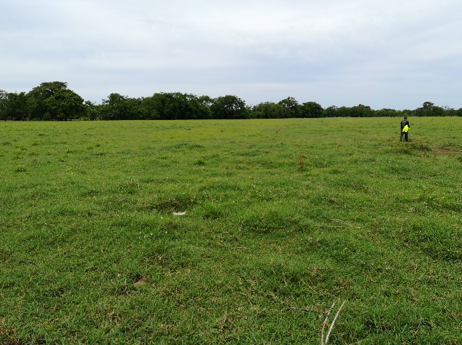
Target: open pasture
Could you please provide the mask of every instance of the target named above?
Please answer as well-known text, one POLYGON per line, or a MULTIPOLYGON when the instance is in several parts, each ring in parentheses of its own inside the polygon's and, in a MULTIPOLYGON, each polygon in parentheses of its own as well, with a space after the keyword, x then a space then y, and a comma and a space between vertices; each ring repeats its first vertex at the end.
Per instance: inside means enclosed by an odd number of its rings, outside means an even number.
POLYGON ((307 119, 210 121, 2 122, 0 128, 0 344, 322 344, 323 323, 336 301, 324 331, 324 341, 339 306, 346 300, 328 339, 328 344, 462 344, 462 151, 462 118, 411 118, 410 142, 399 143, 399 118, 307 119))

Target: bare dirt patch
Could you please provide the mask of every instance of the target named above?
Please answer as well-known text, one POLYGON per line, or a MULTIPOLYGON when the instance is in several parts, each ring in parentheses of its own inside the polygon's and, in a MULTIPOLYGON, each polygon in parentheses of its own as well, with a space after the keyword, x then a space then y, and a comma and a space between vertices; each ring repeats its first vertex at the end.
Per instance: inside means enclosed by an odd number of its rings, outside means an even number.
POLYGON ((462 153, 462 150, 449 149, 437 148, 430 148, 432 151, 440 153, 462 153))

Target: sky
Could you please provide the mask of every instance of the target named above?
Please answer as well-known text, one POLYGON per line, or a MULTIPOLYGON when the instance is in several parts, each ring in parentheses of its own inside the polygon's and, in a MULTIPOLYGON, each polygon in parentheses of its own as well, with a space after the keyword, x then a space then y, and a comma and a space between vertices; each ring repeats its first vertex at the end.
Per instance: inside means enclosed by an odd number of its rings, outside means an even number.
POLYGON ((113 92, 134 98, 151 96, 159 92, 178 92, 213 97, 236 95, 250 105, 293 97, 300 103, 315 101, 323 107, 366 105, 374 109, 390 108, 398 110, 419 108, 426 101, 456 109, 462 108, 462 0, 180 0, 65 0, 1 0, 0 8, 0 89, 10 92, 27 92, 44 82, 61 81, 86 100, 99 104, 113 92))

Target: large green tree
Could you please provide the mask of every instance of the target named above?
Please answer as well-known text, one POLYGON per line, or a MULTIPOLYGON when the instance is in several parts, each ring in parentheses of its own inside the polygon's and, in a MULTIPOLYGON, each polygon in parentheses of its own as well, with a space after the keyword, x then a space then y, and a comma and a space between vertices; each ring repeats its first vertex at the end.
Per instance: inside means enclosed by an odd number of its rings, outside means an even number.
POLYGON ((48 107, 45 101, 49 98, 53 96, 57 91, 67 89, 67 82, 52 81, 54 82, 46 82, 42 83, 38 86, 33 88, 27 95, 27 101, 31 119, 47 119, 51 120, 53 119, 48 107))
POLYGON ((1 90, 0 88, 0 119, 1 119, 6 121, 7 119, 8 99, 8 94, 5 90, 1 90))
POLYGON ((299 108, 299 113, 300 117, 307 118, 317 118, 322 117, 323 113, 323 109, 321 105, 315 102, 304 102, 299 108))
POLYGON ((142 101, 141 99, 136 99, 121 95, 117 93, 111 93, 107 99, 102 101, 102 108, 100 112, 101 119, 106 120, 131 120, 138 119, 142 118, 142 109, 141 105, 142 101))
POLYGON ((45 99, 43 103, 52 120, 64 121, 67 120, 77 119, 86 115, 86 109, 84 103, 84 99, 77 94, 73 91, 68 89, 61 89, 56 91, 53 95, 45 99))
POLYGON ((19 93, 9 93, 8 96, 7 108, 5 109, 7 118, 13 120, 27 120, 29 112, 28 110, 27 99, 25 92, 21 92, 19 93))
POLYGON ((97 105, 90 101, 85 101, 84 106, 85 104, 85 118, 89 120, 96 120, 100 119, 100 114, 102 106, 103 105, 97 105))
POLYGON ((207 119, 212 117, 212 113, 210 107, 212 101, 210 97, 206 96, 197 97, 197 96, 190 94, 185 94, 185 98, 187 103, 187 115, 189 119, 207 119))
POLYGON ((298 102, 295 98, 291 97, 287 97, 287 98, 282 100, 277 104, 281 105, 283 117, 288 118, 295 118, 299 117, 299 106, 298 102))
POLYGON ((396 117, 400 115, 397 111, 393 109, 383 108, 384 109, 376 110, 373 114, 377 117, 396 117))
POLYGON ((184 118, 185 114, 187 110, 186 98, 180 93, 156 93, 148 100, 143 101, 147 107, 150 118, 155 118, 163 120, 174 120, 184 118))
POLYGON ((272 102, 263 102, 252 107, 252 117, 255 118, 279 118, 283 117, 283 108, 281 104, 272 102))
POLYGON ((438 106, 435 106, 434 103, 427 101, 423 103, 422 107, 418 108, 414 111, 414 115, 417 116, 444 116, 445 112, 443 108, 438 106))
POLYGON ((350 116, 355 117, 372 117, 373 115, 372 109, 368 106, 367 106, 360 104, 356 106, 355 106, 350 109, 350 116))
POLYGON ((226 95, 214 99, 211 109, 213 114, 213 117, 217 119, 241 119, 248 118, 249 114, 249 110, 246 105, 244 101, 240 98, 236 96, 232 95, 226 95))
POLYGON ((333 105, 331 106, 330 106, 325 109, 324 108, 323 115, 325 117, 337 117, 339 112, 339 108, 337 106, 333 105))
POLYGON ((172 93, 166 93, 154 94, 152 104, 155 110, 159 115, 160 119, 174 120, 175 119, 203 119, 210 118, 211 116, 210 104, 211 100, 209 97, 198 97, 192 94, 187 94, 176 92, 172 93))

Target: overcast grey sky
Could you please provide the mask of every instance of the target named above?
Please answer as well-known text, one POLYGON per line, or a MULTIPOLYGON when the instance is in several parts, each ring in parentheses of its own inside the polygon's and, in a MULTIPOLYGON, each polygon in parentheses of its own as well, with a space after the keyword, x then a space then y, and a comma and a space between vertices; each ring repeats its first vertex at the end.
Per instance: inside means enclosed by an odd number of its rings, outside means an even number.
POLYGON ((158 92, 178 92, 212 96, 237 95, 249 104, 271 101, 277 102, 291 95, 300 102, 315 101, 325 108, 332 105, 341 106, 368 105, 373 108, 416 109, 426 101, 458 109, 462 107, 462 1, 458 0, 192 0, 130 0, 1 0, 0 5, 0 88, 10 92, 27 92, 42 82, 55 81, 67 82, 69 88, 84 98, 99 104, 111 93, 119 93, 131 97, 146 97, 158 92))

